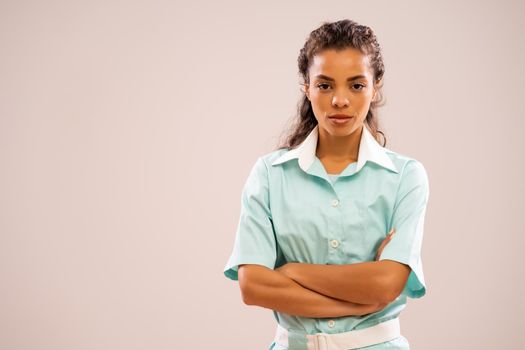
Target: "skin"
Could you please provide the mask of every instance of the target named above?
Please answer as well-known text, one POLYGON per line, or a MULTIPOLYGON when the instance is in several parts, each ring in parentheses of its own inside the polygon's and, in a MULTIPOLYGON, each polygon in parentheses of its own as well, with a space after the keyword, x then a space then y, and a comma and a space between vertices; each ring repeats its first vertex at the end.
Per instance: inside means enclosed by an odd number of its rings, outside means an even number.
MULTIPOLYGON (((290 263, 273 270, 261 265, 251 264, 240 264, 238 272, 238 276, 243 302, 248 305, 254 305, 297 316, 305 317, 326 318, 346 316, 360 316, 379 311, 385 307, 389 302, 357 303, 343 300, 323 294, 300 284, 296 280, 300 275, 294 275, 298 270, 293 267, 307 267, 311 264, 302 264, 290 263)), ((376 252, 376 260, 378 260, 383 249, 390 240, 393 233, 392 230, 383 241, 376 252)))
POLYGON ((367 55, 363 54, 357 49, 350 48, 341 51, 331 50, 326 50, 316 54, 313 58, 308 71, 309 82, 304 85, 305 93, 312 105, 313 111, 319 125, 319 138, 316 154, 329 173, 339 173, 350 163, 357 161, 359 148, 359 141, 361 136, 363 124, 369 109, 370 104, 377 93, 378 81, 374 85, 373 73, 369 65, 369 59, 367 55), (353 116, 352 120, 344 125, 334 125, 327 116, 334 114, 344 114, 353 116))
POLYGON ((330 297, 304 287, 287 275, 276 270, 269 269, 265 266, 253 264, 239 265, 239 282, 244 303, 248 305, 255 305, 288 314, 303 317, 326 318, 354 315, 363 315, 383 309, 386 305, 385 303, 363 304, 349 302, 330 297))
MULTIPOLYGON (((249 305, 256 305, 293 315, 309 317, 335 317, 353 315, 362 315, 381 310, 401 293, 410 273, 410 266, 391 260, 378 261, 381 251, 391 238, 389 233, 378 249, 375 261, 352 264, 332 265, 297 263, 288 263, 274 270, 259 265, 249 264, 239 266, 238 275, 243 301, 249 305)), ((355 48, 340 50, 325 50, 314 55, 308 73, 311 81, 303 86, 305 94, 311 102, 314 113, 319 125, 319 136, 316 154, 321 161, 328 173, 339 173, 351 163, 357 161, 359 149, 359 143, 367 112, 381 82, 373 81, 373 72, 369 65, 368 57, 355 48), (327 117, 333 114, 346 114, 354 117, 345 125, 334 125, 327 117)))

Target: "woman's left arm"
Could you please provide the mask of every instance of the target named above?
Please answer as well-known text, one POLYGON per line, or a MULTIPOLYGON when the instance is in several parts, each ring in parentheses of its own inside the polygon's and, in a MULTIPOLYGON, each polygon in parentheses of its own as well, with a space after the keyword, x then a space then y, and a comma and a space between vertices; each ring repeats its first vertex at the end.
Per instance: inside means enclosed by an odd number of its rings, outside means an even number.
POLYGON ((368 261, 351 264, 337 265, 312 264, 304 263, 288 263, 277 269, 304 287, 333 298, 356 303, 364 304, 392 302, 402 293, 412 271, 414 275, 406 294, 413 297, 420 297, 425 294, 425 286, 421 266, 420 253, 423 235, 424 220, 429 194, 429 184, 426 170, 420 162, 414 160, 407 163, 403 172, 403 177, 398 190, 390 227, 395 227, 394 237, 390 236, 381 244, 375 261, 368 261))
POLYGON ((330 297, 350 302, 363 304, 382 303, 388 303, 396 299, 403 290, 411 270, 409 266, 393 260, 380 260, 382 261, 364 262, 351 264, 337 265, 312 264, 304 263, 288 263, 276 269, 304 287, 330 297))
POLYGON ((396 229, 392 239, 388 238, 381 245, 376 256, 376 261, 370 261, 340 265, 333 265, 298 263, 288 263, 278 269, 304 287, 336 299, 363 304, 391 302, 399 296, 407 285, 407 296, 420 297, 424 295, 426 290, 421 265, 420 253, 423 236, 424 219, 429 195, 429 183, 426 170, 420 162, 414 160, 407 162, 403 170, 403 176, 398 189, 390 226, 396 229), (407 284, 412 271, 414 278, 407 284))

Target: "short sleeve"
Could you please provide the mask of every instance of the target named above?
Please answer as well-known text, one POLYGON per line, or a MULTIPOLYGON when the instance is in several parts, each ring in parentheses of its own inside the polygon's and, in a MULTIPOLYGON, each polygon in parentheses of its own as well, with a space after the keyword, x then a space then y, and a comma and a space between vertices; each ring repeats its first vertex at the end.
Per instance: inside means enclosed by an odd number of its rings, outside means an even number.
POLYGON ((241 198, 241 209, 232 252, 224 268, 224 275, 233 280, 238 280, 238 266, 241 264, 259 264, 274 270, 277 257, 277 247, 269 204, 269 187, 268 170, 266 164, 262 158, 258 158, 252 168, 243 188, 241 198))
POLYGON ((429 183, 427 173, 423 165, 416 160, 412 159, 405 166, 401 178, 394 207, 389 230, 395 228, 395 233, 389 243, 384 247, 379 260, 394 260, 408 265, 411 269, 407 282, 401 293, 411 298, 420 298, 426 294, 426 286, 424 278, 423 267, 421 256, 421 251, 424 229, 424 223, 429 194, 429 183))

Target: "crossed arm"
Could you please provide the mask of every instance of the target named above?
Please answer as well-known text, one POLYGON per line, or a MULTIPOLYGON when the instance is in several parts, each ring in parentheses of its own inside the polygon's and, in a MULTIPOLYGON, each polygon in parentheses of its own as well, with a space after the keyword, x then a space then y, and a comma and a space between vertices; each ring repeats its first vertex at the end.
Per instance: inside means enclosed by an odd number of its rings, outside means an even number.
POLYGON ((383 303, 390 303, 401 293, 408 278, 410 271, 410 266, 391 260, 356 263, 355 264, 333 265, 294 263, 289 263, 277 269, 277 270, 303 286, 322 294, 338 299, 362 304, 383 303))
POLYGON ((296 263, 288 263, 274 270, 255 264, 240 265, 238 273, 243 300, 247 305, 256 305, 295 315, 307 317, 335 317, 351 315, 361 315, 377 311, 383 308, 400 294, 410 273, 410 269, 407 265, 391 260, 377 261, 343 265, 331 265, 296 263))
POLYGON ((243 301, 248 305, 256 305, 270 309, 297 316, 321 318, 326 317, 337 317, 351 315, 361 315, 373 312, 383 308, 387 304, 360 304, 341 300, 324 295, 304 287, 280 272, 261 265, 251 264, 239 265, 238 275, 243 301))

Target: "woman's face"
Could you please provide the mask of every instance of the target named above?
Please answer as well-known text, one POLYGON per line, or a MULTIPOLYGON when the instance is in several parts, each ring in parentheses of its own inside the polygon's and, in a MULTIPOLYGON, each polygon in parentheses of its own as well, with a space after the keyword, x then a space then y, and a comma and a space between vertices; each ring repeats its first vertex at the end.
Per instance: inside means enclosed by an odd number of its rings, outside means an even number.
POLYGON ((312 105, 313 111, 319 125, 320 133, 328 133, 334 136, 346 136, 352 134, 355 130, 359 130, 365 119, 371 102, 375 94, 375 88, 373 84, 373 74, 369 64, 368 56, 353 48, 350 48, 338 51, 329 48, 314 55, 308 71, 309 83, 305 85, 305 92, 312 105), (336 120, 331 116, 339 114, 346 115, 352 118, 336 120))

